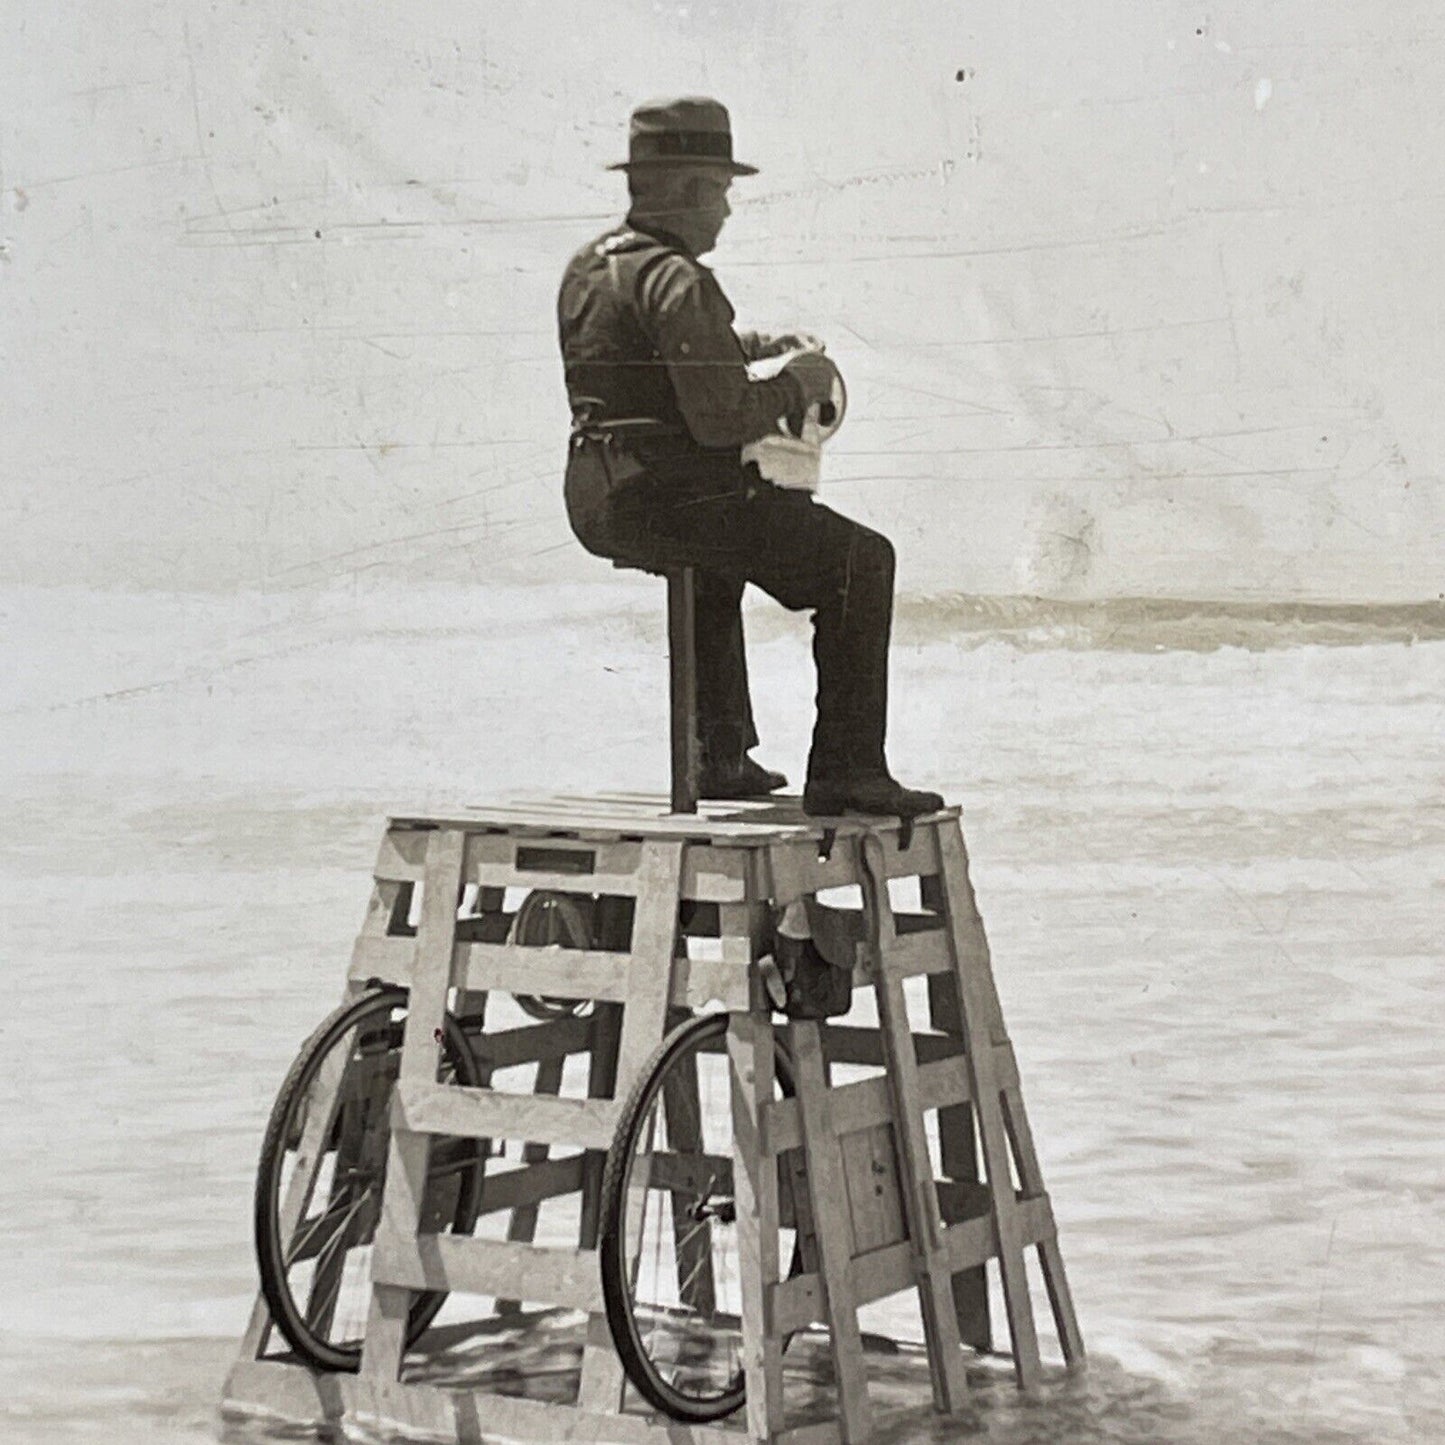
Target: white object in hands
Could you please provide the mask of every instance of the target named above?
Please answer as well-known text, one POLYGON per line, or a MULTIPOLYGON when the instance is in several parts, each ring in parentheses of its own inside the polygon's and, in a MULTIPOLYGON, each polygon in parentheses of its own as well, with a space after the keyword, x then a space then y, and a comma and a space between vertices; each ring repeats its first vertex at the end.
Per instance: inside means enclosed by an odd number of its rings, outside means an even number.
MULTIPOLYGON (((832 415, 826 424, 820 420, 821 403, 813 403, 805 411, 801 437, 794 437, 780 418, 777 430, 743 447, 741 454, 743 464, 754 462, 764 478, 780 487, 816 491, 821 480, 821 446, 839 429, 846 411, 846 390, 841 375, 833 365, 832 415)), ((755 379, 765 379, 777 374, 800 352, 795 350, 752 363, 748 370, 755 379)))

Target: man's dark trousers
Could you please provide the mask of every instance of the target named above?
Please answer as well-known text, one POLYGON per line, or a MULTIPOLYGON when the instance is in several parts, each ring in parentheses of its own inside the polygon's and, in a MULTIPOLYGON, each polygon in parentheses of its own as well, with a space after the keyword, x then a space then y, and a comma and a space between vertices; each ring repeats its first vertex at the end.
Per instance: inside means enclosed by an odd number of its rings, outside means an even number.
POLYGON ((895 559, 889 539, 817 503, 808 492, 778 488, 744 469, 738 482, 694 486, 647 475, 614 490, 595 443, 575 444, 569 463, 566 490, 569 518, 580 541, 596 554, 646 569, 689 564, 697 570, 696 635, 699 725, 707 761, 726 768, 757 741, 752 725, 740 605, 744 582, 754 583, 790 610, 814 610, 814 655, 817 672, 817 717, 808 766, 808 781, 884 773, 888 659, 895 559))

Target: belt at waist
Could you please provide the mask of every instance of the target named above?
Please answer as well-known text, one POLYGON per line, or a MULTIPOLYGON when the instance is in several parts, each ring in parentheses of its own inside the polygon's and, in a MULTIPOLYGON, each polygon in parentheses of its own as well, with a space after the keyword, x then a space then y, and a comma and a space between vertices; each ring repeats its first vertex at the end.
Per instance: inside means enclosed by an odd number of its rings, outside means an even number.
POLYGON ((584 422, 573 422, 572 441, 621 441, 652 436, 663 437, 679 437, 687 435, 685 428, 653 418, 625 417, 610 419, 590 419, 584 422))

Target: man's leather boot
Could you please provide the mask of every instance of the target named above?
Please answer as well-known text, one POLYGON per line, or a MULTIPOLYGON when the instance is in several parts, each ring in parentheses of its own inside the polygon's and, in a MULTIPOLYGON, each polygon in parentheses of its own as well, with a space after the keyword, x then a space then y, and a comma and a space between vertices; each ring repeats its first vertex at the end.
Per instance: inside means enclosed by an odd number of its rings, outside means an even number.
POLYGON ((836 816, 850 812, 903 818, 912 818, 938 811, 944 807, 944 799, 935 792, 905 788, 885 772, 833 779, 829 778, 809 780, 803 798, 803 812, 815 816, 836 816))
POLYGON ((704 767, 699 782, 699 798, 716 800, 739 800, 764 797, 787 786, 787 779, 783 774, 767 769, 745 755, 734 767, 726 768, 704 767))

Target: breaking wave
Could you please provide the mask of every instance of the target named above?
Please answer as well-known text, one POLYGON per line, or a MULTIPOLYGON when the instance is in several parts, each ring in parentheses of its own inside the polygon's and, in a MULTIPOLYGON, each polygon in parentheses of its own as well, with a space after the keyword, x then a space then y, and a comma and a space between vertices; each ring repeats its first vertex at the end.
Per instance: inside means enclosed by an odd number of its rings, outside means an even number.
POLYGON ((898 633, 918 641, 952 639, 964 647, 1002 639, 1023 649, 1146 651, 1177 650, 1205 652, 1227 647, 1263 650, 1297 646, 1353 646, 1383 643, 1412 643, 1445 639, 1445 601, 1379 604, 1174 599, 1145 597, 1076 600, 1023 596, 987 596, 952 593, 900 596, 897 601, 898 633))

